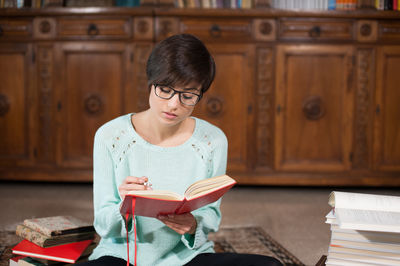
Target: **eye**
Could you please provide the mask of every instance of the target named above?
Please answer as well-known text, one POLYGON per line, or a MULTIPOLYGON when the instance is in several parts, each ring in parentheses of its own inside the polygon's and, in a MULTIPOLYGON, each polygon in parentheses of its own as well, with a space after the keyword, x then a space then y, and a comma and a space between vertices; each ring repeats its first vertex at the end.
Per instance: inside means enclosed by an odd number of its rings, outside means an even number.
POLYGON ((169 93, 173 90, 172 89, 166 86, 158 86, 158 88, 159 88, 161 92, 165 93, 169 93))
POLYGON ((184 99, 189 100, 194 98, 196 96, 194 94, 188 93, 183 93, 182 95, 184 99))

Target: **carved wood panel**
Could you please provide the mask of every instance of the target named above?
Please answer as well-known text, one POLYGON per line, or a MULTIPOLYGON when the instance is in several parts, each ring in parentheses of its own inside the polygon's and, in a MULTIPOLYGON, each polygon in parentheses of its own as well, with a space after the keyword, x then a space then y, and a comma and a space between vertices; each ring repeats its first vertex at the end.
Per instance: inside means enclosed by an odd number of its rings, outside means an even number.
POLYGON ((256 93, 257 105, 256 125, 257 131, 257 167, 266 167, 273 168, 273 112, 274 92, 274 75, 273 48, 269 47, 258 47, 256 52, 257 68, 256 78, 257 76, 257 89, 256 93))
POLYGON ((136 107, 133 111, 137 112, 146 110, 149 106, 148 100, 149 96, 149 91, 147 81, 146 68, 147 60, 152 50, 152 44, 146 43, 141 44, 135 44, 133 54, 134 61, 133 72, 133 82, 134 90, 136 94, 136 98, 134 99, 136 103, 136 107))
POLYGON ((35 150, 36 155, 38 162, 50 162, 54 161, 54 147, 54 136, 55 136, 53 115, 55 115, 54 92, 53 82, 54 80, 54 58, 53 45, 41 44, 37 46, 37 68, 38 100, 38 111, 39 133, 37 141, 38 145, 35 150))
POLYGON ((357 50, 357 78, 356 107, 355 120, 354 139, 355 137, 354 144, 353 168, 361 168, 365 169, 369 167, 370 157, 372 127, 371 122, 372 94, 374 90, 374 84, 373 73, 375 73, 374 60, 373 62, 374 50, 370 48, 361 48, 357 50))

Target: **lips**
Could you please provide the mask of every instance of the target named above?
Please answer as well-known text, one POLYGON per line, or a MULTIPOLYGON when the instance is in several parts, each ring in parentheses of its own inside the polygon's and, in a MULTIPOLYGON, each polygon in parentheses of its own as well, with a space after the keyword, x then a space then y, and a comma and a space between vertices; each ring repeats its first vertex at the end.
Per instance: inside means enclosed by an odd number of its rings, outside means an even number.
POLYGON ((167 112, 163 112, 164 116, 168 119, 173 119, 177 117, 178 116, 172 113, 167 112))

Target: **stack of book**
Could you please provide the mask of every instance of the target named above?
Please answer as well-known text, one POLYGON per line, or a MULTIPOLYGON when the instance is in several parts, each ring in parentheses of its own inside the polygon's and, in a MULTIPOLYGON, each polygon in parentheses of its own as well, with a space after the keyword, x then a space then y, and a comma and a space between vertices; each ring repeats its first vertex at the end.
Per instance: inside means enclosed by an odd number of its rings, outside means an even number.
POLYGON ((57 263, 75 263, 80 259, 87 257, 92 251, 94 246, 93 241, 95 237, 95 231, 93 226, 78 219, 70 216, 55 216, 42 218, 26 219, 23 223, 18 225, 16 230, 16 234, 24 239, 12 249, 12 253, 16 255, 10 261, 10 265, 47 265, 57 263))
POLYGON ((331 224, 331 239, 327 258, 326 265, 338 265, 342 266, 351 265, 400 265, 400 197, 392 196, 366 194, 360 193, 338 192, 335 191, 330 194, 329 203, 333 208, 331 212, 326 216, 326 223, 331 224))

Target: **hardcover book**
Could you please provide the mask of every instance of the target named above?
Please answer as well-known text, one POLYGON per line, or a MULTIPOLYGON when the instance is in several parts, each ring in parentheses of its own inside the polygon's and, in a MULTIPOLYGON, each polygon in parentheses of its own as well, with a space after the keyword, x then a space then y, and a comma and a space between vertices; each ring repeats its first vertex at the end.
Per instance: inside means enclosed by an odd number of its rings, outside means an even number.
POLYGON ((28 219, 24 220, 23 224, 28 227, 47 236, 52 236, 70 234, 88 232, 94 232, 94 228, 91 224, 84 222, 77 218, 70 216, 56 216, 52 217, 48 217, 28 219))
POLYGON ((37 245, 25 239, 11 249, 13 254, 22 255, 31 257, 56 261, 68 263, 75 263, 88 247, 92 242, 94 240, 87 240, 61 245, 50 247, 44 248, 37 245))
POLYGON ((22 224, 19 224, 16 229, 16 235, 26 239, 42 247, 46 247, 75 242, 81 241, 83 240, 94 239, 95 235, 95 231, 88 232, 69 234, 59 235, 53 236, 49 236, 36 231, 22 224))
POLYGON ((388 232, 395 233, 400 233, 400 197, 392 196, 367 194, 361 193, 338 192, 334 191, 330 195, 328 204, 334 208, 333 216, 334 215, 340 228, 345 229, 388 232))
POLYGON ((223 175, 198 181, 194 183, 185 191, 184 196, 170 191, 158 190, 141 190, 132 192, 126 196, 120 207, 121 214, 132 213, 132 200, 135 199, 135 204, 134 215, 153 217, 164 214, 181 214, 195 210, 201 207, 216 201, 226 193, 231 188, 236 184, 236 181, 227 175, 223 175))

